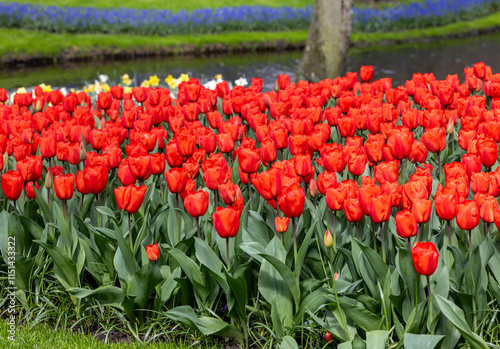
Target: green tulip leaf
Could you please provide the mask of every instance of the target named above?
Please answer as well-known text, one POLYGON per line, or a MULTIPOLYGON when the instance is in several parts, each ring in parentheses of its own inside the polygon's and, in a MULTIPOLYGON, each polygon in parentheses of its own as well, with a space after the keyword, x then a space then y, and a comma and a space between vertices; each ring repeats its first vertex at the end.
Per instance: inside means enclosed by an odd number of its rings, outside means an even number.
POLYGON ((405 349, 423 349, 421 348, 431 349, 435 348, 445 337, 444 335, 433 335, 417 334, 407 333, 404 338, 404 345, 405 349))
POLYGON ((444 298, 438 294, 434 294, 435 298, 439 307, 446 318, 453 323, 453 324, 458 330, 470 345, 474 348, 488 348, 487 344, 475 333, 470 329, 466 321, 464 316, 464 312, 460 308, 450 301, 444 298))
POLYGON ((79 287, 79 279, 75 262, 61 251, 59 248, 49 245, 44 242, 38 240, 34 240, 50 255, 54 263, 54 273, 56 277, 66 289, 77 287, 79 287))
POLYGON ((180 306, 170 310, 165 313, 166 316, 175 321, 179 322, 192 329, 200 331, 203 335, 212 335, 237 339, 241 344, 243 340, 243 335, 240 330, 233 325, 227 323, 217 318, 209 317, 197 317, 193 309, 189 306, 180 306))
POLYGON ((371 331, 367 332, 366 341, 366 346, 371 349, 385 349, 386 345, 390 332, 381 330, 377 330, 375 331, 371 331))
POLYGON ((118 308, 122 308, 121 304, 125 297, 125 292, 123 289, 113 286, 102 286, 94 290, 92 290, 81 288, 72 288, 67 291, 73 296, 79 299, 91 298, 97 301, 101 305, 110 305, 118 308))

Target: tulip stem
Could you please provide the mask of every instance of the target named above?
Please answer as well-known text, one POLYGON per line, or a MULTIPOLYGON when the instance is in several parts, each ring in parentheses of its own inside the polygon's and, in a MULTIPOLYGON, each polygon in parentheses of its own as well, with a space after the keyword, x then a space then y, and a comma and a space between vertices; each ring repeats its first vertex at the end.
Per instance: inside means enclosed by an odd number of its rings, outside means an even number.
POLYGON ((484 226, 485 236, 487 237, 489 233, 489 223, 485 222, 484 221, 484 226))
POLYGON ((16 201, 13 201, 14 210, 17 214, 18 213, 16 201))
POLYGON ((80 215, 80 217, 83 221, 83 209, 84 199, 84 195, 83 193, 81 199, 80 212, 81 210, 80 215))
POLYGON ((374 244, 374 250, 376 254, 377 252, 377 239, 375 233, 374 226, 372 223, 372 230, 371 228, 373 242, 374 244))
POLYGON ((472 245, 471 230, 469 230, 469 259, 470 261, 472 250, 472 245))
POLYGON ((198 236, 198 238, 201 238, 201 236, 199 222, 199 218, 197 217, 195 218, 197 230, 198 236))
POLYGON ((407 240, 408 246, 409 251, 411 252, 412 248, 411 250, 411 243, 410 239, 412 238, 408 238, 407 240))
POLYGON ((439 174, 439 180, 442 185, 443 183, 443 181, 441 167, 442 167, 441 164, 441 158, 439 150, 437 153, 438 168, 439 174))
POLYGON ((295 220, 296 219, 292 218, 292 226, 293 240, 294 256, 295 264, 297 261, 297 251, 296 234, 295 220))
POLYGON ((336 243, 336 212, 334 212, 333 223, 333 244, 335 254, 337 252, 336 243))
POLYGON ((63 209, 64 215, 66 220, 68 220, 67 207, 67 200, 63 200, 62 204, 63 203, 62 207, 63 205, 63 209))
POLYGON ((429 301, 429 316, 431 328, 431 334, 433 334, 432 327, 432 319, 433 321, 432 312, 432 296, 431 285, 429 276, 427 276, 428 291, 429 301))
POLYGON ((229 238, 226 238, 226 245, 227 261, 227 269, 229 272, 230 268, 230 260, 229 243, 229 238))
POLYGON ((130 246, 133 251, 133 240, 131 226, 131 216, 129 212, 128 214, 128 222, 129 234, 130 246))
POLYGON ((356 236, 358 240, 359 242, 360 240, 359 231, 359 227, 357 222, 355 225, 356 231, 356 236))
POLYGON ((250 210, 253 210, 253 203, 251 189, 250 174, 248 174, 248 184, 247 182, 248 188, 248 192, 250 204, 250 210))
POLYGON ((448 234, 449 244, 451 247, 452 243, 452 236, 451 221, 448 221, 448 234))
POLYGON ((383 227, 383 223, 380 223, 380 231, 382 247, 382 255, 384 263, 386 263, 386 259, 385 244, 384 234, 383 227))
MULTIPOLYGON (((177 209, 176 212, 176 239, 177 237, 176 243, 179 243, 180 241, 179 221, 178 211, 177 209)), ((179 195, 180 194, 176 193, 176 209, 180 208, 179 207, 179 195)))
POLYGON ((418 223, 417 234, 416 240, 417 242, 420 241, 421 225, 422 224, 418 223))

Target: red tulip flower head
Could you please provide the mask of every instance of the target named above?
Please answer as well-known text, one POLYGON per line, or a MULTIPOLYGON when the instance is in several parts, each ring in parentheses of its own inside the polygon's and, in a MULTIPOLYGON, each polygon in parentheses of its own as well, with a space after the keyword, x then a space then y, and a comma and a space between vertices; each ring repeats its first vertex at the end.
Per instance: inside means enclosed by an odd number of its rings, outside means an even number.
POLYGON ((144 198, 147 188, 145 185, 138 187, 134 185, 127 186, 121 186, 115 189, 114 190, 117 205, 120 210, 126 210, 130 215, 138 211, 144 200, 144 198))
POLYGON ((16 171, 11 170, 1 175, 1 187, 7 199, 14 201, 18 200, 23 190, 24 186, 24 181, 22 175, 16 171))
POLYGON ((206 212, 208 208, 209 202, 209 193, 205 191, 200 190, 195 192, 189 193, 186 196, 183 201, 185 209, 189 215, 196 218, 197 217, 203 216, 206 212))
POLYGON ((54 190, 57 197, 61 200, 68 200, 72 198, 74 192, 75 184, 75 176, 71 173, 69 174, 56 176, 53 180, 54 184, 54 190))
POLYGON ((418 274, 428 276, 432 275, 435 271, 438 265, 439 254, 435 246, 432 242, 416 242, 413 247, 411 253, 415 269, 418 274))
POLYGON ((159 250, 158 243, 154 243, 156 244, 148 245, 146 247, 146 251, 148 258, 151 262, 156 262, 154 261, 158 260, 160 252, 159 250))
POLYGON ((218 234, 222 238, 226 238, 235 237, 239 229, 240 211, 232 207, 222 208, 218 206, 212 216, 213 220, 214 227, 218 234))

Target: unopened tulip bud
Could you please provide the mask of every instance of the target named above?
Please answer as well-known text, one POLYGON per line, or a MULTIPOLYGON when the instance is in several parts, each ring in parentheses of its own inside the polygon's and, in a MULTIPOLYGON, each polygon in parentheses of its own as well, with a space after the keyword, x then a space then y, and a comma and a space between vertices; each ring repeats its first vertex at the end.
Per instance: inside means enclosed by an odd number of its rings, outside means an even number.
POLYGON ((8 168, 8 161, 9 159, 8 154, 6 151, 3 155, 3 163, 6 169, 8 168))
POLYGON ((275 220, 275 227, 277 232, 280 233, 285 233, 288 229, 290 218, 286 217, 276 217, 275 220))
POLYGON ((318 194, 318 188, 316 183, 314 179, 311 179, 309 183, 309 193, 312 198, 315 198, 318 194))
POLYGON ((87 158, 87 152, 86 150, 83 142, 80 142, 79 149, 79 157, 81 161, 85 161, 87 158))
POLYGON ((452 118, 450 118, 450 120, 448 122, 446 130, 447 134, 452 134, 454 130, 454 126, 455 126, 454 122, 452 118))
POLYGON ((330 231, 328 229, 325 233, 324 238, 324 245, 327 247, 331 247, 333 244, 333 237, 330 231))
POLYGON ((51 169, 48 169, 47 174, 45 178, 45 182, 44 184, 46 189, 51 189, 53 185, 53 177, 51 169))
POLYGON ((104 117, 102 117, 99 124, 98 129, 100 130, 104 128, 106 123, 106 121, 104 117))

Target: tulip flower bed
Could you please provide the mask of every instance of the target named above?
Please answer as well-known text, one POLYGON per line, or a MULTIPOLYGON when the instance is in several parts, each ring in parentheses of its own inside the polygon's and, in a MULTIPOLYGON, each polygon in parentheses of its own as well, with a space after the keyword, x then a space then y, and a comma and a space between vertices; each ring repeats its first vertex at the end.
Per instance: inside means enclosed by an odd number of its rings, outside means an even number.
MULTIPOLYGON (((468 346, 480 349, 499 345, 500 227, 498 145, 500 138, 500 77, 482 62, 466 69, 464 81, 454 74, 438 81, 433 74, 416 74, 403 86, 393 87, 388 77, 372 82, 373 67, 330 80, 290 83, 289 76, 278 76, 275 91, 262 92, 262 80, 255 77, 247 88, 221 82, 209 90, 193 78, 179 84, 176 99, 167 88, 113 86, 100 94, 45 92, 39 87, 10 97, 0 89, 0 117, 1 185, 0 240, 2 283, 15 286, 19 312, 45 304, 74 308, 77 322, 101 316, 103 311, 118 312, 131 329, 156 317, 205 334, 229 338, 253 347, 320 347, 333 340, 340 348, 401 348, 451 348, 468 346), (60 297, 55 301, 41 296, 56 288, 60 297)), ((145 338, 151 333, 136 332, 136 338, 145 338)), ((8 290, 1 288, 2 300, 8 290)))
MULTIPOLYGON (((88 7, 49 6, 11 2, 0 2, 0 27, 42 30, 51 32, 84 33, 130 33, 142 35, 162 35, 204 33, 216 33, 232 31, 275 31, 305 29, 309 27, 313 9, 312 5, 301 8, 286 6, 275 7, 254 5, 216 8, 203 8, 191 11, 151 10, 116 8, 107 9, 88 7)), ((379 32, 423 28, 443 25, 463 20, 469 20, 487 15, 499 9, 500 2, 496 0, 424 0, 377 9, 353 7, 353 32, 379 32)))

